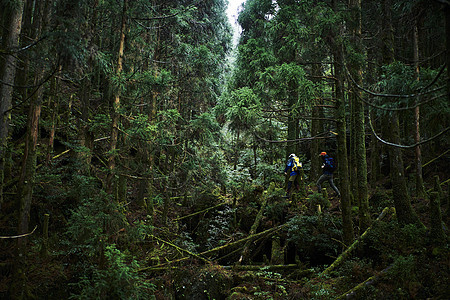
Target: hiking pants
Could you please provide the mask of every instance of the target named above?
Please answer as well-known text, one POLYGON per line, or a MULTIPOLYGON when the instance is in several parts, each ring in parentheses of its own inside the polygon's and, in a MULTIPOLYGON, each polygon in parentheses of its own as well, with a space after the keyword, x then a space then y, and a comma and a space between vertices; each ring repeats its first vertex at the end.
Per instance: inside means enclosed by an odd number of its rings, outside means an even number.
POLYGON ((322 174, 319 178, 317 182, 318 192, 320 193, 322 192, 322 188, 321 186, 323 182, 328 181, 330 185, 336 193, 338 197, 339 195, 340 197, 340 193, 339 191, 335 185, 333 179, 333 175, 331 174, 322 174))
POLYGON ((287 186, 287 193, 289 194, 293 184, 294 184, 294 185, 297 190, 299 190, 299 188, 298 175, 296 174, 297 175, 293 175, 289 177, 289 180, 287 186))

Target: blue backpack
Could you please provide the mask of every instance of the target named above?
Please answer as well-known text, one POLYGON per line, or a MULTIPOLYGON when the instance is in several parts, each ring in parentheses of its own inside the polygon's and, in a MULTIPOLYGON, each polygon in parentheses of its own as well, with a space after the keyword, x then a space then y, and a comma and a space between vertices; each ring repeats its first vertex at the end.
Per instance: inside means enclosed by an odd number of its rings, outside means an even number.
POLYGON ((332 157, 329 157, 325 158, 325 164, 324 169, 327 171, 334 172, 336 168, 336 164, 333 158, 332 157))

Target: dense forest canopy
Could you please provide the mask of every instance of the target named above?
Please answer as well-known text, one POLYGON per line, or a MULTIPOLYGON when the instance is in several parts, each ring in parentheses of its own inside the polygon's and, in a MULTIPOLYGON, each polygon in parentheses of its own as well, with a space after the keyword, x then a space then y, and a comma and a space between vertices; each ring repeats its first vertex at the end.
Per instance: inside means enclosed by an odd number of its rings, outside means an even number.
POLYGON ((449 251, 448 241, 450 144, 450 2, 446 0, 245 0, 237 20, 242 30, 237 45, 233 45, 233 31, 226 14, 227 0, 0 0, 0 298, 11 299, 356 299, 443 299, 448 297, 449 251), (330 157, 334 159, 336 170, 323 173, 337 185, 321 184, 323 163, 330 157), (302 164, 295 173, 289 164, 294 153, 302 164))

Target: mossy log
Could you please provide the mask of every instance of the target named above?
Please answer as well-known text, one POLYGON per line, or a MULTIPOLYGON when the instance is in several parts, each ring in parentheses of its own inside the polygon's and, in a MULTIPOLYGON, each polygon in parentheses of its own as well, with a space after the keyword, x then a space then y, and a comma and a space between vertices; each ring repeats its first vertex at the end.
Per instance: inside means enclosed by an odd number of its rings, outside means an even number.
POLYGON ((336 299, 351 299, 353 298, 358 299, 358 292, 363 288, 374 284, 380 280, 387 272, 392 266, 391 264, 390 266, 381 271, 380 273, 370 277, 363 282, 341 295, 336 299))
MULTIPOLYGON (((269 235, 276 233, 279 230, 287 226, 287 224, 284 224, 277 227, 271 228, 262 232, 251 235, 237 241, 220 246, 213 249, 208 250, 194 255, 203 256, 210 255, 218 252, 227 248, 234 247, 240 244, 248 241, 252 241, 263 237, 269 235)), ((150 271, 157 270, 170 264, 178 263, 187 259, 189 257, 184 257, 179 259, 167 262, 162 264, 146 267, 139 270, 140 271, 150 271)))
POLYGON ((386 216, 389 212, 393 212, 393 210, 395 209, 386 207, 368 229, 355 241, 326 269, 321 273, 321 276, 329 274, 329 273, 343 262, 351 253, 356 247, 367 235, 371 230, 372 229, 374 224, 375 224, 386 216))
MULTIPOLYGON (((297 264, 289 264, 287 265, 241 265, 227 266, 223 266, 224 269, 231 269, 235 271, 257 271, 261 270, 268 271, 280 271, 295 270, 299 269, 299 265, 297 264)), ((308 272, 312 272, 312 270, 303 270, 307 273, 308 272)))
MULTIPOLYGON (((254 235, 255 234, 263 216, 268 200, 268 191, 263 192, 263 200, 261 206, 249 233, 250 235, 254 235)), ((240 264, 247 261, 248 259, 251 240, 250 240, 245 243, 243 250, 238 262, 240 264)), ((269 186, 269 190, 273 190, 273 185, 269 186)))

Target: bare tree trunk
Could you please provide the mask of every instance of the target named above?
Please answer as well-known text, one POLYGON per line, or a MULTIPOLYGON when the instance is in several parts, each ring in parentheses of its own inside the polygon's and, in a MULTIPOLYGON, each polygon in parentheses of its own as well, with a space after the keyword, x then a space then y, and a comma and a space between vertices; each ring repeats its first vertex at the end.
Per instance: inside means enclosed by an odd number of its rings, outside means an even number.
MULTIPOLYGON (((296 140, 298 137, 298 126, 299 122, 298 119, 295 114, 293 109, 292 109, 296 103, 297 99, 298 96, 296 92, 293 92, 288 95, 288 107, 290 108, 288 118, 287 127, 288 125, 287 139, 290 140, 296 140)), ((293 141, 295 142, 287 142, 285 151, 286 153, 286 158, 292 153, 296 153, 297 156, 298 154, 298 142, 293 141)), ((292 87, 291 90, 295 91, 295 87, 292 87)))
MULTIPOLYGON (((31 99, 28 116, 27 129, 23 161, 18 187, 19 218, 18 223, 18 235, 24 234, 29 231, 29 225, 34 183, 35 182, 37 155, 37 146, 39 134, 39 124, 41 112, 43 93, 43 87, 38 85, 43 81, 45 70, 44 65, 40 64, 35 71, 33 86, 38 86, 31 99)), ((18 239, 17 244, 17 253, 13 275, 16 287, 12 286, 10 290, 12 294, 12 298, 22 298, 21 293, 26 292, 26 267, 23 260, 26 255, 27 249, 27 237, 18 239)), ((48 0, 41 2, 36 2, 34 8, 32 37, 35 41, 38 39, 43 29, 48 23, 50 15, 50 4, 52 0, 48 0)))
MULTIPOLYGON (((319 139, 313 139, 311 143, 311 151, 310 149, 311 163, 310 178, 314 179, 319 177, 320 172, 321 160, 317 155, 321 152, 319 139)), ((312 109, 311 134, 312 137, 315 137, 323 131, 323 123, 320 119, 321 115, 321 108, 318 106, 314 106, 312 109)), ((322 71, 319 66, 313 65, 313 75, 318 77, 322 75, 322 71)), ((317 104, 319 105, 323 103, 322 99, 319 99, 317 104)))
POLYGON ((446 56, 447 76, 447 96, 448 102, 446 103, 450 103, 450 4, 446 4, 444 10, 445 20, 446 46, 446 56))
MULTIPOLYGON (((28 120, 24 154, 19 182, 19 217, 18 234, 23 234, 28 232, 30 214, 36 170, 37 152, 37 144, 39 136, 39 122, 41 114, 43 91, 43 87, 38 87, 38 89, 34 94, 31 99, 28 116, 28 120)), ((42 2, 36 3, 33 18, 33 39, 38 39, 41 32, 48 22, 49 4, 50 0, 42 2)), ((34 79, 34 86, 38 86, 44 77, 44 65, 37 68, 34 79)), ((26 250, 26 238, 22 238, 18 240, 18 250, 19 256, 24 255, 26 250)))
MULTIPOLYGON (((48 103, 49 110, 51 111, 51 121, 50 119, 51 125, 49 135, 49 139, 47 145, 47 153, 46 162, 49 163, 51 159, 54 149, 54 142, 56 131, 56 127, 58 122, 59 102, 59 89, 60 81, 58 77, 53 77, 52 81, 48 103)), ((62 69, 61 64, 58 68, 58 72, 60 73, 62 69)))
MULTIPOLYGON (((406 181, 404 174, 404 169, 402 156, 402 152, 400 148, 390 146, 390 153, 391 175, 393 193, 394 203, 398 220, 400 224, 404 225, 409 224, 420 224, 420 221, 417 216, 411 205, 410 197, 408 191, 406 181)), ((391 142, 396 144, 400 144, 400 132, 399 121, 397 112, 394 113, 390 121, 391 142)))
MULTIPOLYGON (((354 232, 351 214, 351 201, 349 175, 348 165, 347 146, 346 121, 345 99, 343 83, 344 85, 343 72, 343 60, 342 45, 336 44, 336 40, 334 37, 332 46, 334 59, 335 86, 336 106, 337 134, 337 147, 338 171, 341 179, 340 182, 341 204, 343 228, 343 240, 346 245, 350 245, 354 238, 354 232)), ((333 9, 337 12, 337 0, 333 0, 333 9)))
POLYGON ((10 128, 11 114, 10 114, 14 81, 16 73, 17 57, 14 51, 16 51, 19 45, 19 40, 21 31, 24 2, 23 0, 18 0, 14 10, 14 7, 9 15, 10 21, 6 30, 6 34, 2 35, 5 39, 4 43, 6 51, 0 74, 1 78, 0 87, 0 164, 0 209, 3 202, 3 193, 4 173, 6 156, 6 152, 8 145, 7 139, 8 141, 10 134, 10 128))
MULTIPOLYGON (((415 223, 420 224, 420 221, 417 216, 411 205, 410 199, 407 188, 406 180, 404 176, 404 169, 401 149, 397 147, 389 146, 388 150, 390 162, 390 175, 392 184, 394 204, 396 210, 397 218, 400 224, 408 224, 415 223)), ((383 53, 383 64, 391 64, 394 60, 394 38, 391 19, 391 0, 384 0, 383 3, 385 22, 383 41, 382 47, 383 53)), ((400 142, 400 134, 399 117, 397 112, 393 112, 389 122, 385 122, 386 130, 392 143, 399 144, 400 142)))
MULTIPOLYGON (((354 97, 354 109, 355 125, 354 130, 356 166, 356 175, 358 195, 359 209, 360 230, 363 232, 371 225, 371 218, 369 210, 367 175, 367 165, 365 139, 365 127, 364 104, 360 99, 362 95, 359 89, 353 88, 352 93, 352 97, 354 97)), ((355 25, 352 31, 355 47, 360 54, 362 53, 361 34, 361 0, 350 0, 350 8, 353 12, 353 16, 352 20, 355 25)), ((353 75, 356 81, 361 85, 362 79, 362 66, 358 64, 351 67, 354 69, 353 75)))
MULTIPOLYGON (((416 182, 416 197, 425 197, 426 195, 423 181, 422 170, 422 162, 421 145, 417 145, 415 148, 415 160, 416 182)), ((419 41, 418 24, 418 20, 416 20, 414 25, 413 38, 414 58, 416 73, 416 78, 418 82, 420 80, 419 73, 420 75, 419 64, 419 41)), ((420 143, 420 107, 421 106, 417 105, 414 112, 415 128, 415 134, 414 138, 416 143, 420 143)), ((419 103, 420 101, 420 96, 416 96, 416 102, 419 103)))
MULTIPOLYGON (((116 162, 115 162, 118 139, 120 113, 119 115, 120 101, 120 87, 115 92, 112 110, 111 114, 112 116, 112 121, 110 143, 110 155, 108 159, 108 163, 109 173, 107 177, 107 191, 110 195, 113 191, 113 181, 115 174, 115 170, 116 162)), ((121 26, 119 48, 118 55, 118 59, 116 69, 116 75, 120 77, 122 72, 123 66, 123 61, 125 41, 126 21, 126 16, 128 0, 124 0, 123 5, 122 19, 121 26)))

